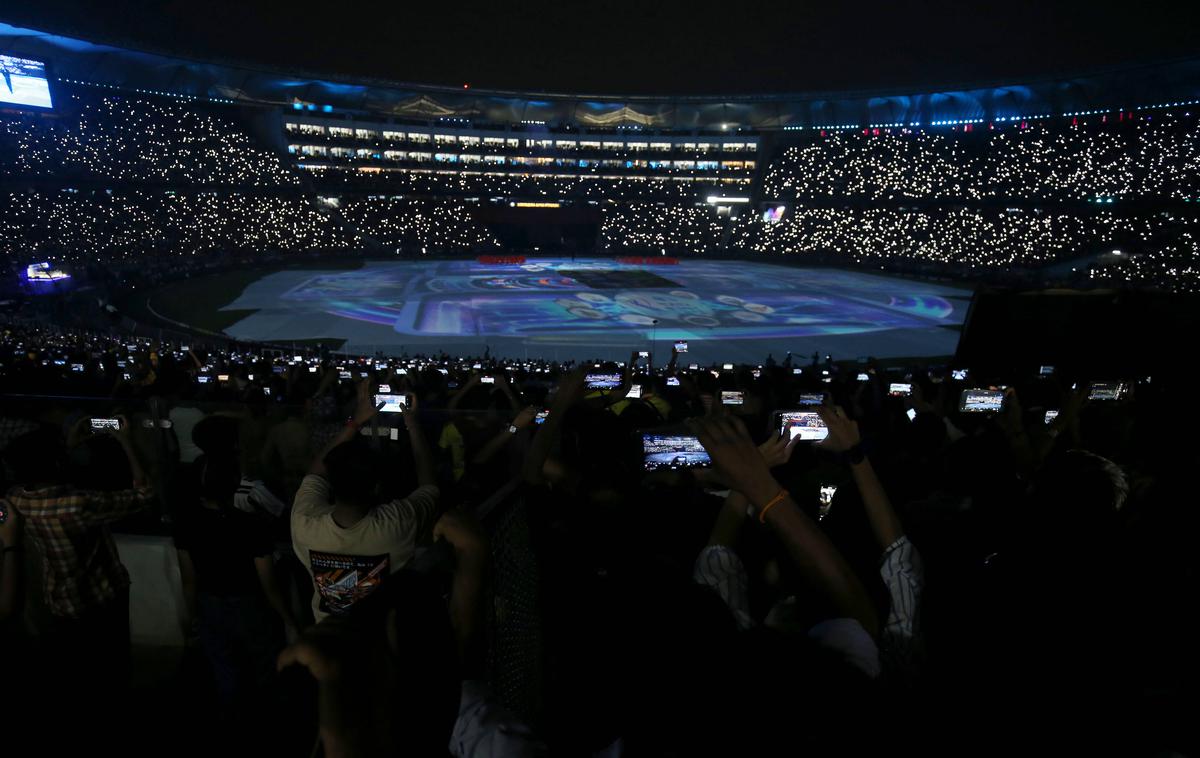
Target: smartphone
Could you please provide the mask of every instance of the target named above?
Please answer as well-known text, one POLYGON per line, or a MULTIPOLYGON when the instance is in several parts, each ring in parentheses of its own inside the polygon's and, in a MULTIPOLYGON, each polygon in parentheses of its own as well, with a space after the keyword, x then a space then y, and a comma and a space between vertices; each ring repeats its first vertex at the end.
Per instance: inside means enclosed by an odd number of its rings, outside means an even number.
POLYGON ((378 385, 377 393, 388 394, 392 392, 390 385, 386 384, 378 385))
POLYGON ((889 383, 889 395, 892 397, 907 397, 911 395, 912 391, 912 387, 911 383, 889 383))
POLYGON ((752 369, 752 374, 753 378, 760 378, 762 373, 761 369, 757 368, 752 369))
POLYGON ((1053 366, 1039 366, 1039 375, 1042 376, 1052 375, 1054 373, 1055 367, 1053 366))
POLYGON ((350 371, 346 371, 342 370, 344 371, 339 371, 339 378, 343 380, 352 380, 352 375, 350 371))
POLYGON ((952 369, 951 374, 952 379, 958 381, 966 381, 969 373, 967 369, 952 369))
POLYGON ((689 364, 689 365, 688 369, 691 371, 695 371, 699 369, 699 368, 698 364, 689 364))
POLYGON ((799 396, 797 401, 800 406, 818 406, 822 404, 824 399, 824 395, 820 393, 804 393, 799 396))
POLYGON ((963 412, 999 412, 1003 407, 1004 394, 1003 390, 981 389, 966 389, 961 393, 959 410, 963 412))
POLYGON ((645 359, 649 359, 650 355, 649 351, 638 351, 638 358, 640 359, 644 358, 645 359))
POLYGON ((744 393, 740 391, 721 391, 721 401, 723 405, 742 405, 744 402, 744 393))
POLYGON ((616 389, 622 384, 622 375, 614 373, 604 373, 606 374, 592 373, 585 376, 586 387, 590 389, 616 389))
POLYGON ((118 431, 120 427, 119 419, 113 418, 90 418, 91 429, 94 431, 118 431))
POLYGON ((374 403, 377 408, 382 403, 381 413, 401 413, 407 406, 407 396, 403 394, 376 394, 374 397, 374 403))
POLYGON ((197 381, 201 384, 205 384, 210 383, 212 377, 206 376, 198 376, 197 381))
POLYGON ((550 411, 547 409, 538 412, 534 418, 535 424, 539 425, 544 423, 548 417, 550 411))
POLYGON ((688 343, 685 341, 677 341, 674 345, 675 351, 678 353, 684 353, 688 352, 688 343))
POLYGON ((480 380, 482 384, 488 384, 495 385, 495 377, 491 376, 482 376, 480 380))
POLYGON ((914 409, 911 408, 906 411, 907 416, 910 421, 914 421, 918 412, 914 409))
POLYGON ((318 367, 314 366, 309 366, 308 369, 309 373, 316 373, 318 369, 318 367))
POLYGON ((819 492, 819 511, 818 518, 823 519, 828 513, 837 491, 837 486, 821 484, 819 492))
POLYGON ((675 470, 693 468, 706 468, 712 465, 711 458, 696 436, 672 434, 644 433, 643 437, 644 471, 675 470))
POLYGON ((1125 397, 1129 387, 1123 382, 1100 382, 1090 384, 1088 400, 1117 400, 1125 397))
POLYGON ((264 396, 268 397, 272 397, 272 392, 270 387, 264 387, 263 390, 264 396))
POLYGON ((723 364, 723 370, 727 370, 726 371, 735 369, 734 368, 734 364, 730 363, 727 363, 723 364))
POLYGON ((280 374, 284 373, 285 367, 276 365, 278 366, 273 366, 273 373, 280 374))
POLYGON ((869 375, 865 373, 858 373, 856 377, 856 381, 860 381, 861 382, 865 381, 869 381, 869 375))
POLYGON ((1056 418, 1060 415, 1058 410, 1046 410, 1044 417, 1044 423, 1048 425, 1056 418))
POLYGON ((815 411, 797 410, 795 411, 780 411, 775 414, 775 427, 781 435, 786 435, 789 440, 796 439, 805 442, 813 442, 825 439, 828 435, 828 429, 821 417, 815 411))
POLYGON ((84 364, 78 364, 72 363, 70 369, 72 372, 81 373, 84 371, 84 364))
POLYGON ((642 386, 639 384, 632 384, 626 396, 628 398, 636 399, 640 399, 642 395, 642 386))
POLYGON ((218 381, 224 383, 229 382, 231 376, 227 374, 219 374, 217 377, 218 381))
POLYGON ((680 382, 678 377, 667 377, 666 384, 668 386, 680 386, 680 382))

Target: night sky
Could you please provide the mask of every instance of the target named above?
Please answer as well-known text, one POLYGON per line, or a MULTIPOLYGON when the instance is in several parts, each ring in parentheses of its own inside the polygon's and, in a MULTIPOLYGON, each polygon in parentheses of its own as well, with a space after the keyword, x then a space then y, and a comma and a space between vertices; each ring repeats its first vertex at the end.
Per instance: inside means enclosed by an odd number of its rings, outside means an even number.
POLYGON ((922 88, 1008 83, 1066 75, 1101 67, 1200 55, 1200 3, 1178 1, 1108 4, 1051 0, 884 2, 840 0, 781 2, 596 2, 527 0, 486 3, 398 0, 377 4, 340 0, 319 4, 221 0, 156 2, 147 0, 0 0, 0 21, 142 49, 323 74, 443 85, 587 94, 722 94, 922 88))

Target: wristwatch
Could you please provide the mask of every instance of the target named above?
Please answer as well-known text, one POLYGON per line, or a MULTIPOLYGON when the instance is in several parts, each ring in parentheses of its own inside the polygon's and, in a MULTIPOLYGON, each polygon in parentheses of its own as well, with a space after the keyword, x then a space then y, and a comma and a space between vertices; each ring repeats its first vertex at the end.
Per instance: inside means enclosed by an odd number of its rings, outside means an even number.
POLYGON ((846 450, 843 454, 845 461, 851 465, 861 464, 865 460, 866 454, 860 441, 846 450))

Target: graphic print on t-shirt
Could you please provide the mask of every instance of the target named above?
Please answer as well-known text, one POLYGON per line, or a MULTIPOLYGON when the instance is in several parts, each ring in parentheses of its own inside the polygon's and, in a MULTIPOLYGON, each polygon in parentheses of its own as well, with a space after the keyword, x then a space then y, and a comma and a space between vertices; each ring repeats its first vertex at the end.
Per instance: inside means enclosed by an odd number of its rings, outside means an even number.
POLYGON ((319 609, 332 615, 344 615, 358 601, 364 598, 379 587, 388 574, 390 561, 388 554, 369 556, 341 555, 310 550, 310 560, 314 582, 321 599, 319 609))

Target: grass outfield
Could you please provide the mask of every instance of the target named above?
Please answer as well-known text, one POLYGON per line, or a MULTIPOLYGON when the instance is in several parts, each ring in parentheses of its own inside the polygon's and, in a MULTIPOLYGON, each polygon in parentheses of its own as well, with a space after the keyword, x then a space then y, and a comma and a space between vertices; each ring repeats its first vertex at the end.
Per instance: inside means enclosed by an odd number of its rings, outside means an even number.
MULTIPOLYGON (((200 330, 219 333, 256 311, 253 310, 234 310, 226 311, 220 310, 238 299, 247 286, 267 276, 285 270, 357 270, 365 264, 362 260, 331 260, 325 261, 307 261, 297 264, 237 270, 169 283, 146 297, 145 303, 150 314, 200 330)), ((341 345, 341 340, 304 340, 305 343, 318 344, 341 345)))

